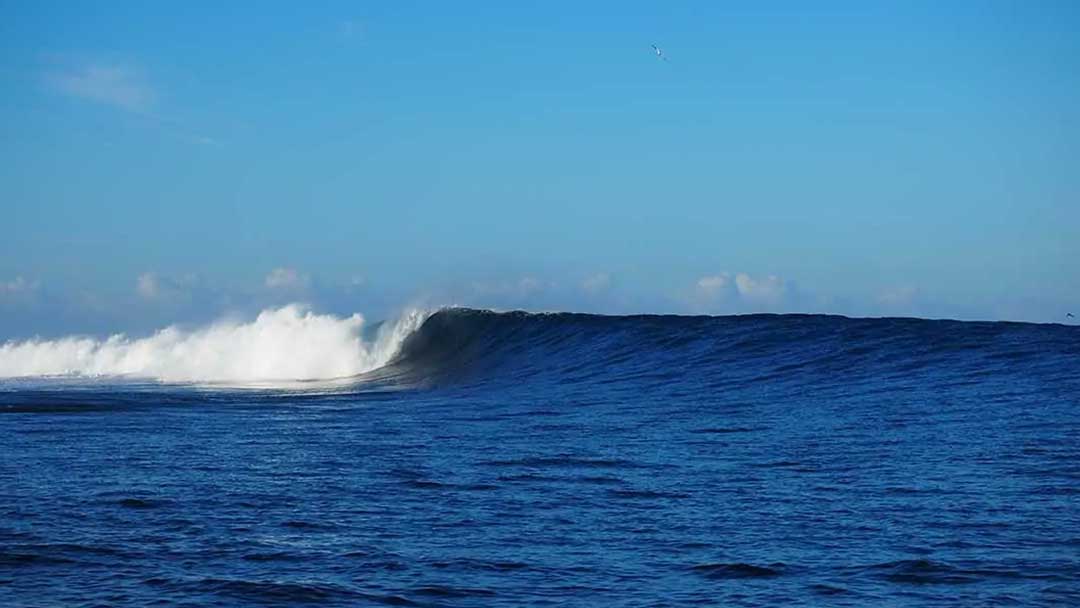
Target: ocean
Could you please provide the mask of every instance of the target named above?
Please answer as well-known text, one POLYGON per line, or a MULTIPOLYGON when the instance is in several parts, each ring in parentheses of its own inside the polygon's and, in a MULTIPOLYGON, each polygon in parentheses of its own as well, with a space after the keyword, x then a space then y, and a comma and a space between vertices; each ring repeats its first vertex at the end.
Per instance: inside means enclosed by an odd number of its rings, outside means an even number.
POLYGON ((147 338, 77 339, 7 343, 0 355, 0 606, 703 606, 1080 606, 1080 328, 1074 326, 796 315, 704 317, 502 313, 454 308, 374 325, 289 308, 266 313, 256 322, 161 332, 147 338))

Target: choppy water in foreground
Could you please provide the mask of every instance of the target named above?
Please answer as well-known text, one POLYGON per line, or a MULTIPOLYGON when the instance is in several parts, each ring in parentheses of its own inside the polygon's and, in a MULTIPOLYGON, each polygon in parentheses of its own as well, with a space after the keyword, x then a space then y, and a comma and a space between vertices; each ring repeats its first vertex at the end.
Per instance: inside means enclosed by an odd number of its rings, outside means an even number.
POLYGON ((111 380, 0 380, 0 606, 396 605, 408 606, 953 605, 1080 605, 1080 331, 1076 327, 810 316, 756 316, 713 318, 501 314, 449 309, 428 319, 394 364, 352 381, 252 390, 111 380))

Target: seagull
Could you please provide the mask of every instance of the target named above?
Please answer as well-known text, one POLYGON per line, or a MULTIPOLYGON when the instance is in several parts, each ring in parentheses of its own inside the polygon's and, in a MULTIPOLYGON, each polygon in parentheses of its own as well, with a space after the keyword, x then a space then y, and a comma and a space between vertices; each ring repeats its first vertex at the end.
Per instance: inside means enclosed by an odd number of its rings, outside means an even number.
POLYGON ((667 62, 668 60, 664 54, 662 49, 653 44, 652 48, 659 59, 667 62))
POLYGON ((1069 312, 1067 312, 1066 315, 1067 318, 1074 318, 1074 317, 1073 313, 1069 312))

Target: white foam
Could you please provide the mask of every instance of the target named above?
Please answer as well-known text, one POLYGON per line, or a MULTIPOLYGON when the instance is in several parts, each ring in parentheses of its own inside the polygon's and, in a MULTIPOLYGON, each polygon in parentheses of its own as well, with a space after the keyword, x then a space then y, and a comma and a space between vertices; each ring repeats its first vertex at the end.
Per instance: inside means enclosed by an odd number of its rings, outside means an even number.
POLYGON ((264 310, 252 321, 221 321, 189 332, 171 326, 144 338, 133 339, 119 333, 104 340, 81 337, 3 343, 0 347, 0 378, 67 375, 88 377, 119 376, 155 379, 166 382, 263 383, 268 382, 342 378, 367 372, 386 365, 397 353, 406 337, 418 329, 429 314, 422 311, 409 311, 396 321, 383 324, 370 341, 362 338, 363 318, 359 313, 346 317, 314 313, 303 305, 293 304, 281 308, 264 310))

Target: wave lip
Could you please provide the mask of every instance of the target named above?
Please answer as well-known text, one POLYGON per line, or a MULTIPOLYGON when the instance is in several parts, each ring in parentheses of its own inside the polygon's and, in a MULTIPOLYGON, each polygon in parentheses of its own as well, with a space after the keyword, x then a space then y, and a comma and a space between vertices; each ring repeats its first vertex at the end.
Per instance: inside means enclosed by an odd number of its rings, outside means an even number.
POLYGON ((274 384, 310 380, 328 380, 352 377, 383 367, 396 356, 406 338, 420 327, 429 314, 422 311, 409 311, 396 321, 381 324, 369 340, 363 334, 365 319, 359 314, 343 317, 315 313, 303 305, 291 304, 280 308, 264 310, 252 321, 222 321, 190 331, 171 326, 144 338, 130 338, 120 333, 105 339, 78 337, 5 343, 0 346, 0 378, 39 377, 108 377, 152 379, 169 383, 274 384))

